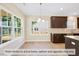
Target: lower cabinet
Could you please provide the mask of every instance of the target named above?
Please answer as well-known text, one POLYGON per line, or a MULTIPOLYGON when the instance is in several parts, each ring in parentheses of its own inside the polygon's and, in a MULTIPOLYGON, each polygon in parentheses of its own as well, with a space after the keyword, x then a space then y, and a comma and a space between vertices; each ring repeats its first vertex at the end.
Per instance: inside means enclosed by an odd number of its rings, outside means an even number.
MULTIPOLYGON (((51 34, 51 42, 54 43, 65 43, 65 35, 69 35, 67 34, 63 34, 65 33, 61 34, 62 33, 52 34, 51 32, 50 36, 51 34)), ((79 33, 75 33, 72 35, 76 36, 79 36, 79 33)))
POLYGON ((56 43, 65 43, 65 37, 63 37, 67 34, 51 34, 51 42, 56 43))
POLYGON ((65 40, 65 48, 68 49, 75 49, 75 56, 79 56, 79 41, 71 38, 66 37, 65 40))

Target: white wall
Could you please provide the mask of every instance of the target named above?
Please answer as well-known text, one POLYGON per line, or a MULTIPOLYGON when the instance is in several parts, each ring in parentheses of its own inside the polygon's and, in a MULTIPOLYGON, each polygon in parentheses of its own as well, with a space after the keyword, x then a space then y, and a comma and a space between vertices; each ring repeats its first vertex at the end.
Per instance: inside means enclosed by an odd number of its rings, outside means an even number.
MULTIPOLYGON (((38 20, 39 17, 37 16, 26 16, 26 20, 27 18, 26 23, 26 31, 27 35, 26 38, 26 42, 33 41, 50 41, 50 34, 49 33, 45 34, 32 34, 32 25, 31 27, 32 23, 33 20, 38 20)), ((48 21, 48 30, 50 27, 50 20, 49 22, 50 17, 48 16, 44 16, 41 18, 47 21, 48 21)))
POLYGON ((67 28, 72 29, 76 29, 77 27, 77 17, 73 16, 70 16, 66 19, 68 19, 67 24, 67 28))

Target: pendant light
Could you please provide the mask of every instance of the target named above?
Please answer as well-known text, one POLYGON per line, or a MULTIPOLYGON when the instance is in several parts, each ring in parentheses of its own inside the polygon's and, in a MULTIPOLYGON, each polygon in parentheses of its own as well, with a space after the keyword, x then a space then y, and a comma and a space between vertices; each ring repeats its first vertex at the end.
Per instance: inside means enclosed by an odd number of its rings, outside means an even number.
POLYGON ((41 13, 42 15, 41 11, 42 3, 40 3, 40 14, 38 19, 37 22, 41 22, 39 21, 45 22, 45 20, 42 20, 41 13))

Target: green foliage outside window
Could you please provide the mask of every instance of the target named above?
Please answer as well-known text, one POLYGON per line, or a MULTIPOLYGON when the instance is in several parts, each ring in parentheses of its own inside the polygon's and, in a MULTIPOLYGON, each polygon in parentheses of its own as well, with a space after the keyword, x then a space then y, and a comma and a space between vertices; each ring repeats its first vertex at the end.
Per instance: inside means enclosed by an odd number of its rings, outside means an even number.
POLYGON ((11 35, 11 28, 9 28, 3 27, 2 34, 3 32, 3 36, 7 36, 11 35))
POLYGON ((2 30, 3 36, 7 36, 11 34, 11 28, 7 26, 11 26, 11 16, 2 16, 2 26, 6 26, 2 28, 2 30))
POLYGON ((21 27, 21 20, 18 18, 14 16, 15 21, 14 19, 14 25, 17 27, 21 27))
POLYGON ((21 29, 19 28, 15 28, 15 34, 16 36, 20 36, 21 34, 21 29))
POLYGON ((2 16, 2 25, 5 26, 11 26, 11 16, 2 16))
POLYGON ((2 25, 6 26, 8 24, 7 21, 7 16, 3 16, 2 19, 2 25))

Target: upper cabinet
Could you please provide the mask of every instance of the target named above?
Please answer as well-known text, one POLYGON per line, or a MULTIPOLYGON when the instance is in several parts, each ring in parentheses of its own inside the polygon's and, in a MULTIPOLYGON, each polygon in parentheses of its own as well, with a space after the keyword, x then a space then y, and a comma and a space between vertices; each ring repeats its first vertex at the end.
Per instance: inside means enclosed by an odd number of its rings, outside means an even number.
POLYGON ((51 28, 66 28, 67 26, 67 17, 65 16, 51 16, 51 28))
POLYGON ((77 19, 77 28, 79 28, 79 16, 77 19))

